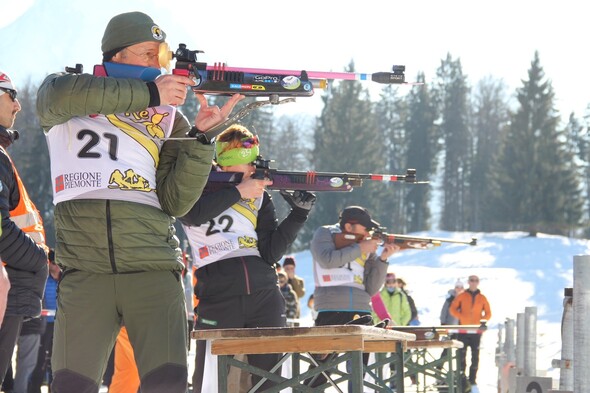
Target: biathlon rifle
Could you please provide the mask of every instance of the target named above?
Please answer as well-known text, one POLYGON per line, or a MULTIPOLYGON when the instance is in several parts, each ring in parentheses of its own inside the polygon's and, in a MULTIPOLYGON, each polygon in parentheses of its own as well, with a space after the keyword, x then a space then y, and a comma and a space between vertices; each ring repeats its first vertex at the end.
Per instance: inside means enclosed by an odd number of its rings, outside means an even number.
POLYGON ((273 69, 238 67, 229 67, 222 63, 216 63, 212 66, 197 60, 197 55, 204 51, 187 49, 186 44, 181 43, 175 52, 160 48, 160 64, 169 64, 173 57, 177 60, 171 73, 192 78, 196 84, 191 89, 196 93, 215 95, 232 95, 238 93, 246 96, 263 97, 268 97, 268 100, 253 102, 247 105, 225 122, 201 135, 197 135, 196 128, 188 133, 188 137, 197 137, 203 142, 209 142, 231 123, 235 122, 243 117, 253 110, 267 104, 281 104, 289 102, 294 102, 296 97, 311 97, 314 93, 314 88, 328 89, 328 80, 347 80, 370 81, 383 84, 421 85, 421 82, 405 83, 405 65, 394 65, 391 72, 363 73, 283 70, 273 69))
MULTIPOLYGON (((473 238, 469 241, 462 241, 453 239, 415 236, 406 235, 392 234, 385 232, 385 228, 381 227, 371 231, 371 238, 381 240, 383 243, 396 244, 402 249, 430 249, 442 245, 442 243, 455 243, 474 246, 477 245, 477 239, 473 238)), ((339 249, 361 241, 365 239, 365 236, 358 234, 341 232, 334 235, 334 240, 336 249, 339 249)))
POLYGON ((278 97, 285 97, 312 96, 315 88, 327 89, 329 80, 348 80, 371 81, 383 84, 423 84, 421 83, 405 83, 405 65, 394 65, 391 72, 380 72, 371 74, 347 72, 324 72, 300 70, 301 71, 257 68, 235 67, 229 67, 222 63, 215 63, 211 66, 197 60, 197 55, 204 51, 196 50, 189 50, 185 44, 179 44, 178 49, 170 56, 177 59, 173 73, 190 77, 194 79, 197 84, 191 88, 197 93, 219 95, 230 95, 238 93, 248 96, 269 97, 272 103, 279 103, 278 97))
MULTIPOLYGON (((266 160, 259 156, 254 162, 256 169, 252 177, 256 179, 268 179, 274 182, 266 188, 272 190, 286 190, 290 191, 301 190, 314 192, 319 191, 350 192, 356 187, 361 187, 364 180, 388 182, 401 182, 415 184, 424 184, 428 181, 416 181, 416 169, 407 169, 406 175, 394 175, 324 172, 306 171, 285 171, 271 168, 272 160, 266 160)), ((210 191, 241 183, 243 174, 240 172, 214 172, 210 173, 206 188, 210 191)))

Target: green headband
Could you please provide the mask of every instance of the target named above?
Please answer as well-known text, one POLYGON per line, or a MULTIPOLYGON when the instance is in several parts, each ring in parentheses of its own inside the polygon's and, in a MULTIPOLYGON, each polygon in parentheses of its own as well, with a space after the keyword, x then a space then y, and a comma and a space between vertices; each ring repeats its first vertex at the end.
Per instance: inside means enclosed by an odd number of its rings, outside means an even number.
POLYGON ((217 158, 216 159, 217 163, 222 166, 230 166, 242 164, 248 164, 255 161, 259 154, 259 149, 258 145, 253 145, 248 148, 244 147, 236 148, 224 151, 225 146, 227 146, 228 142, 217 142, 216 145, 217 158))

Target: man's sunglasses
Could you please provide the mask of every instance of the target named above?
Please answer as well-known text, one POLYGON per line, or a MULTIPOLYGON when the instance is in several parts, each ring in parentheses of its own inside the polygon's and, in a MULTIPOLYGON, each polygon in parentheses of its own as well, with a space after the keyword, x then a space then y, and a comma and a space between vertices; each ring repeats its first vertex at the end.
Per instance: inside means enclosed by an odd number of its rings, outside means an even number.
POLYGON ((15 102, 17 97, 17 91, 12 89, 4 88, 0 88, 3 92, 8 93, 12 101, 15 102))

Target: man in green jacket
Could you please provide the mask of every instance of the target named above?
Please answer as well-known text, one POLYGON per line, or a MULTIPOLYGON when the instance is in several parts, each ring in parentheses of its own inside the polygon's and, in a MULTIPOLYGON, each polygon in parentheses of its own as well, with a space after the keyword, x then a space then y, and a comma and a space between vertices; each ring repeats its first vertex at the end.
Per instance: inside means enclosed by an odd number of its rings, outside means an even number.
MULTIPOLYGON (((200 196, 208 177, 213 155, 213 148, 196 140, 167 139, 184 137, 191 127, 190 122, 175 107, 184 103, 188 86, 195 84, 190 78, 177 75, 145 76, 160 72, 159 54, 166 35, 149 16, 140 12, 130 12, 114 16, 107 26, 102 41, 103 63, 107 76, 83 74, 54 74, 47 77, 38 91, 37 111, 48 141, 55 208, 56 243, 56 262, 64 271, 59 287, 52 366, 55 373, 51 392, 97 393, 106 363, 122 323, 126 326, 134 350, 143 392, 187 392, 187 327, 184 294, 181 282, 182 261, 173 225, 174 217, 186 214, 200 196)), ((225 121, 242 95, 235 95, 221 108, 208 106, 204 96, 196 95, 201 107, 194 121, 196 129, 205 131, 225 121)))

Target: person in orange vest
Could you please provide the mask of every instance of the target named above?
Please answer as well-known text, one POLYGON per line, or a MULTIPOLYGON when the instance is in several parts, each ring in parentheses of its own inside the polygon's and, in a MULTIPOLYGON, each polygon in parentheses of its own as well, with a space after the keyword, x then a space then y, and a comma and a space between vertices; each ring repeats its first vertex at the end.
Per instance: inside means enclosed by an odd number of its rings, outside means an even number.
MULTIPOLYGON (((0 327, 1 327, 5 312, 7 304, 7 300, 8 292, 10 288, 10 282, 6 270, 2 264, 0 264, 0 327)), ((1 226, 0 227, 0 237, 2 233, 1 226)))
MULTIPOLYGON (((0 329, 0 383, 2 382, 12 358, 15 345, 24 319, 38 317, 41 312, 41 302, 48 273, 48 249, 45 243, 45 236, 42 219, 36 207, 30 199, 22 181, 9 155, 5 149, 18 139, 18 132, 10 129, 14 124, 17 114, 21 109, 17 96, 17 91, 11 80, 5 73, 0 71, 0 204, 2 233, 0 237, 0 254, 3 266, 2 276, 6 273, 11 284, 7 294, 6 308, 0 329)), ((7 289, 5 282, 0 285, 0 298, 4 297, 7 289)))
MULTIPOLYGON (((488 321, 491 317, 491 309, 487 299, 478 288, 479 282, 479 278, 475 275, 471 275, 468 279, 469 288, 463 292, 457 295, 451 304, 450 311, 451 315, 458 319, 460 325, 480 325, 482 320, 488 321)), ((478 369, 479 357, 479 348, 481 340, 481 333, 459 333, 457 339, 464 343, 464 348, 459 351, 462 359, 462 371, 465 372, 466 364, 466 352, 469 346, 471 353, 471 362, 469 370, 469 383, 476 386, 476 377, 478 369)))
POLYGON ((108 393, 134 393, 139 392, 140 382, 139 372, 135 361, 134 352, 125 326, 122 326, 117 337, 115 346, 114 371, 111 383, 109 386, 108 393))

